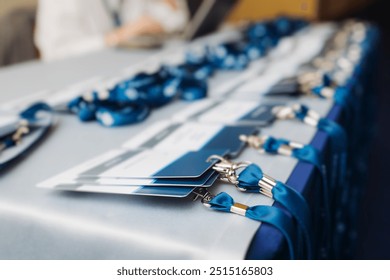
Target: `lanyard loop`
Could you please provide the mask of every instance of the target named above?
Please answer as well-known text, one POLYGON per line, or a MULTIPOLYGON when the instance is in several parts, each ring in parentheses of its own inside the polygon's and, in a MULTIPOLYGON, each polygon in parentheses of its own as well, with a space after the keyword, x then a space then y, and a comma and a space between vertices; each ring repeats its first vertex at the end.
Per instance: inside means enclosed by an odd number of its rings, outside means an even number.
POLYGON ((274 227, 280 231, 286 240, 288 246, 291 260, 296 258, 295 237, 296 239, 294 225, 289 216, 280 209, 270 206, 259 205, 250 207, 240 203, 236 203, 231 196, 224 192, 222 192, 215 196, 203 188, 199 188, 194 192, 196 196, 195 200, 201 196, 203 204, 211 209, 218 211, 232 213, 247 217, 254 220, 266 223, 274 227))
POLYGON ((227 181, 235 185, 240 191, 260 193, 269 197, 280 203, 283 207, 287 209, 298 223, 300 230, 299 229, 298 240, 302 234, 306 248, 307 258, 312 259, 311 225, 310 216, 310 211, 306 201, 301 194, 300 194, 293 189, 265 174, 262 171, 257 165, 247 162, 243 162, 235 164, 226 159, 216 156, 212 156, 208 159, 218 159, 221 161, 214 165, 213 169, 220 173, 223 180, 227 181), (243 168, 239 175, 236 174, 236 170, 243 168))
POLYGON ((275 138, 271 136, 265 135, 260 136, 250 135, 240 135, 240 140, 245 143, 247 143, 250 147, 255 149, 262 153, 277 154, 296 158, 299 160, 310 163, 317 167, 321 172, 324 164, 321 156, 317 149, 310 145, 304 145, 300 143, 293 142, 282 138, 275 138))
POLYGON ((345 130, 337 123, 325 118, 321 118, 319 114, 303 104, 295 104, 292 106, 275 106, 272 110, 277 119, 297 119, 311 126, 317 127, 321 131, 325 132, 330 138, 331 151, 333 159, 333 164, 334 168, 330 182, 330 186, 333 190, 337 186, 341 186, 345 180, 346 172, 347 146, 347 139, 345 130))
POLYGON ((345 130, 337 123, 325 118, 321 118, 319 114, 311 109, 305 105, 301 104, 295 104, 292 106, 274 106, 273 111, 274 115, 279 119, 297 119, 311 126, 317 127, 320 130, 328 134, 331 139, 333 150, 337 153, 341 153, 346 152, 347 147, 347 143, 346 134, 345 130))

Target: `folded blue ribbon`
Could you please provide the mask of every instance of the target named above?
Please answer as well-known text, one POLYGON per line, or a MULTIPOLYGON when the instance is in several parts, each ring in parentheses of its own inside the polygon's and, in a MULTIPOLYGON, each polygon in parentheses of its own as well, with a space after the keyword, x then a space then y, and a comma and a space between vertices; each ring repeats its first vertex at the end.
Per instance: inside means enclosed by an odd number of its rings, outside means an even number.
MULTIPOLYGON (((272 187, 272 195, 274 200, 282 205, 286 209, 287 209, 297 222, 299 226, 298 241, 303 236, 306 252, 306 258, 311 259, 313 255, 312 246, 312 237, 311 231, 312 231, 309 208, 305 199, 302 195, 290 187, 276 180, 276 185, 272 187)), ((241 190, 248 192, 254 192, 258 193, 262 190, 258 183, 263 179, 263 173, 260 167, 254 164, 250 164, 239 174, 237 187, 241 190)))
MULTIPOLYGON (((269 224, 277 229, 281 232, 284 237, 286 241, 288 246, 291 259, 295 259, 296 255, 295 228, 292 222, 290 217, 280 209, 270 206, 255 206, 249 207, 245 210, 245 216, 251 219, 255 220, 269 224)), ((211 209, 224 212, 231 212, 231 208, 235 203, 232 197, 226 193, 222 192, 215 196, 209 203, 211 209)))

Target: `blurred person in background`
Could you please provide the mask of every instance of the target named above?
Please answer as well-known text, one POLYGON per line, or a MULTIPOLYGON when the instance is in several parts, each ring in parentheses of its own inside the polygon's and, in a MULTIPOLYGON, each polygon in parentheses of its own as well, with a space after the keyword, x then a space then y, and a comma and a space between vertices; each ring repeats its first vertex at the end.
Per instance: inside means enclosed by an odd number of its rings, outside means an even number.
POLYGON ((169 34, 181 31, 185 26, 188 20, 188 12, 185 0, 39 0, 38 5, 35 32, 35 43, 43 60, 53 60, 116 46, 138 36, 148 34, 169 34))
POLYGON ((9 65, 37 58, 38 54, 34 44, 33 32, 35 21, 35 7, 25 7, 23 8, 18 8, 5 13, 0 18, 0 67, 9 65))

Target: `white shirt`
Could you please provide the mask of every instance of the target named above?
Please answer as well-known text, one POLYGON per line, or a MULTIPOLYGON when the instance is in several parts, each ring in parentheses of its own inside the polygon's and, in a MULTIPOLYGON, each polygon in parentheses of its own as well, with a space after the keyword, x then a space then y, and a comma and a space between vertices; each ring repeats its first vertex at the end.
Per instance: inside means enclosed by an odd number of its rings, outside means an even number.
MULTIPOLYGON (((93 51, 105 48, 104 36, 113 29, 115 28, 113 19, 111 14, 102 0, 39 0, 38 6, 36 27, 35 34, 35 43, 39 50, 43 60, 52 60, 93 51)), ((106 0, 112 9, 118 9, 121 20, 124 23, 133 21, 146 14, 157 20, 161 25, 165 32, 169 33, 181 30, 184 26, 188 18, 188 14, 184 1, 176 0, 179 9, 174 10, 163 1, 157 0, 106 0), (119 10, 120 1, 122 3, 119 10)))

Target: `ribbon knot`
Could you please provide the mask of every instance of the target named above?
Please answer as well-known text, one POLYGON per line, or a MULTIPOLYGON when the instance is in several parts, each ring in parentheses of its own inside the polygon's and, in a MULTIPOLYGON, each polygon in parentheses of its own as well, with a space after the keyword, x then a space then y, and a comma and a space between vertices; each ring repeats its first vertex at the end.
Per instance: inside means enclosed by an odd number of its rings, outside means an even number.
POLYGON ((234 205, 234 201, 232 197, 226 193, 225 192, 221 192, 212 199, 209 203, 212 209, 225 212, 230 212, 231 207, 234 205))
POLYGON ((251 164, 248 166, 239 174, 238 179, 238 185, 237 187, 243 190, 250 192, 259 192, 259 184, 258 186, 259 181, 263 178, 263 173, 260 167, 255 164, 251 164))
POLYGON ((277 154, 279 149, 281 145, 288 145, 289 143, 287 140, 283 139, 277 139, 273 137, 268 137, 264 144, 262 148, 268 153, 277 154))
POLYGON ((295 109, 295 114, 296 118, 297 118, 301 120, 305 120, 303 119, 307 116, 309 109, 307 106, 300 104, 299 108, 296 111, 295 109))

